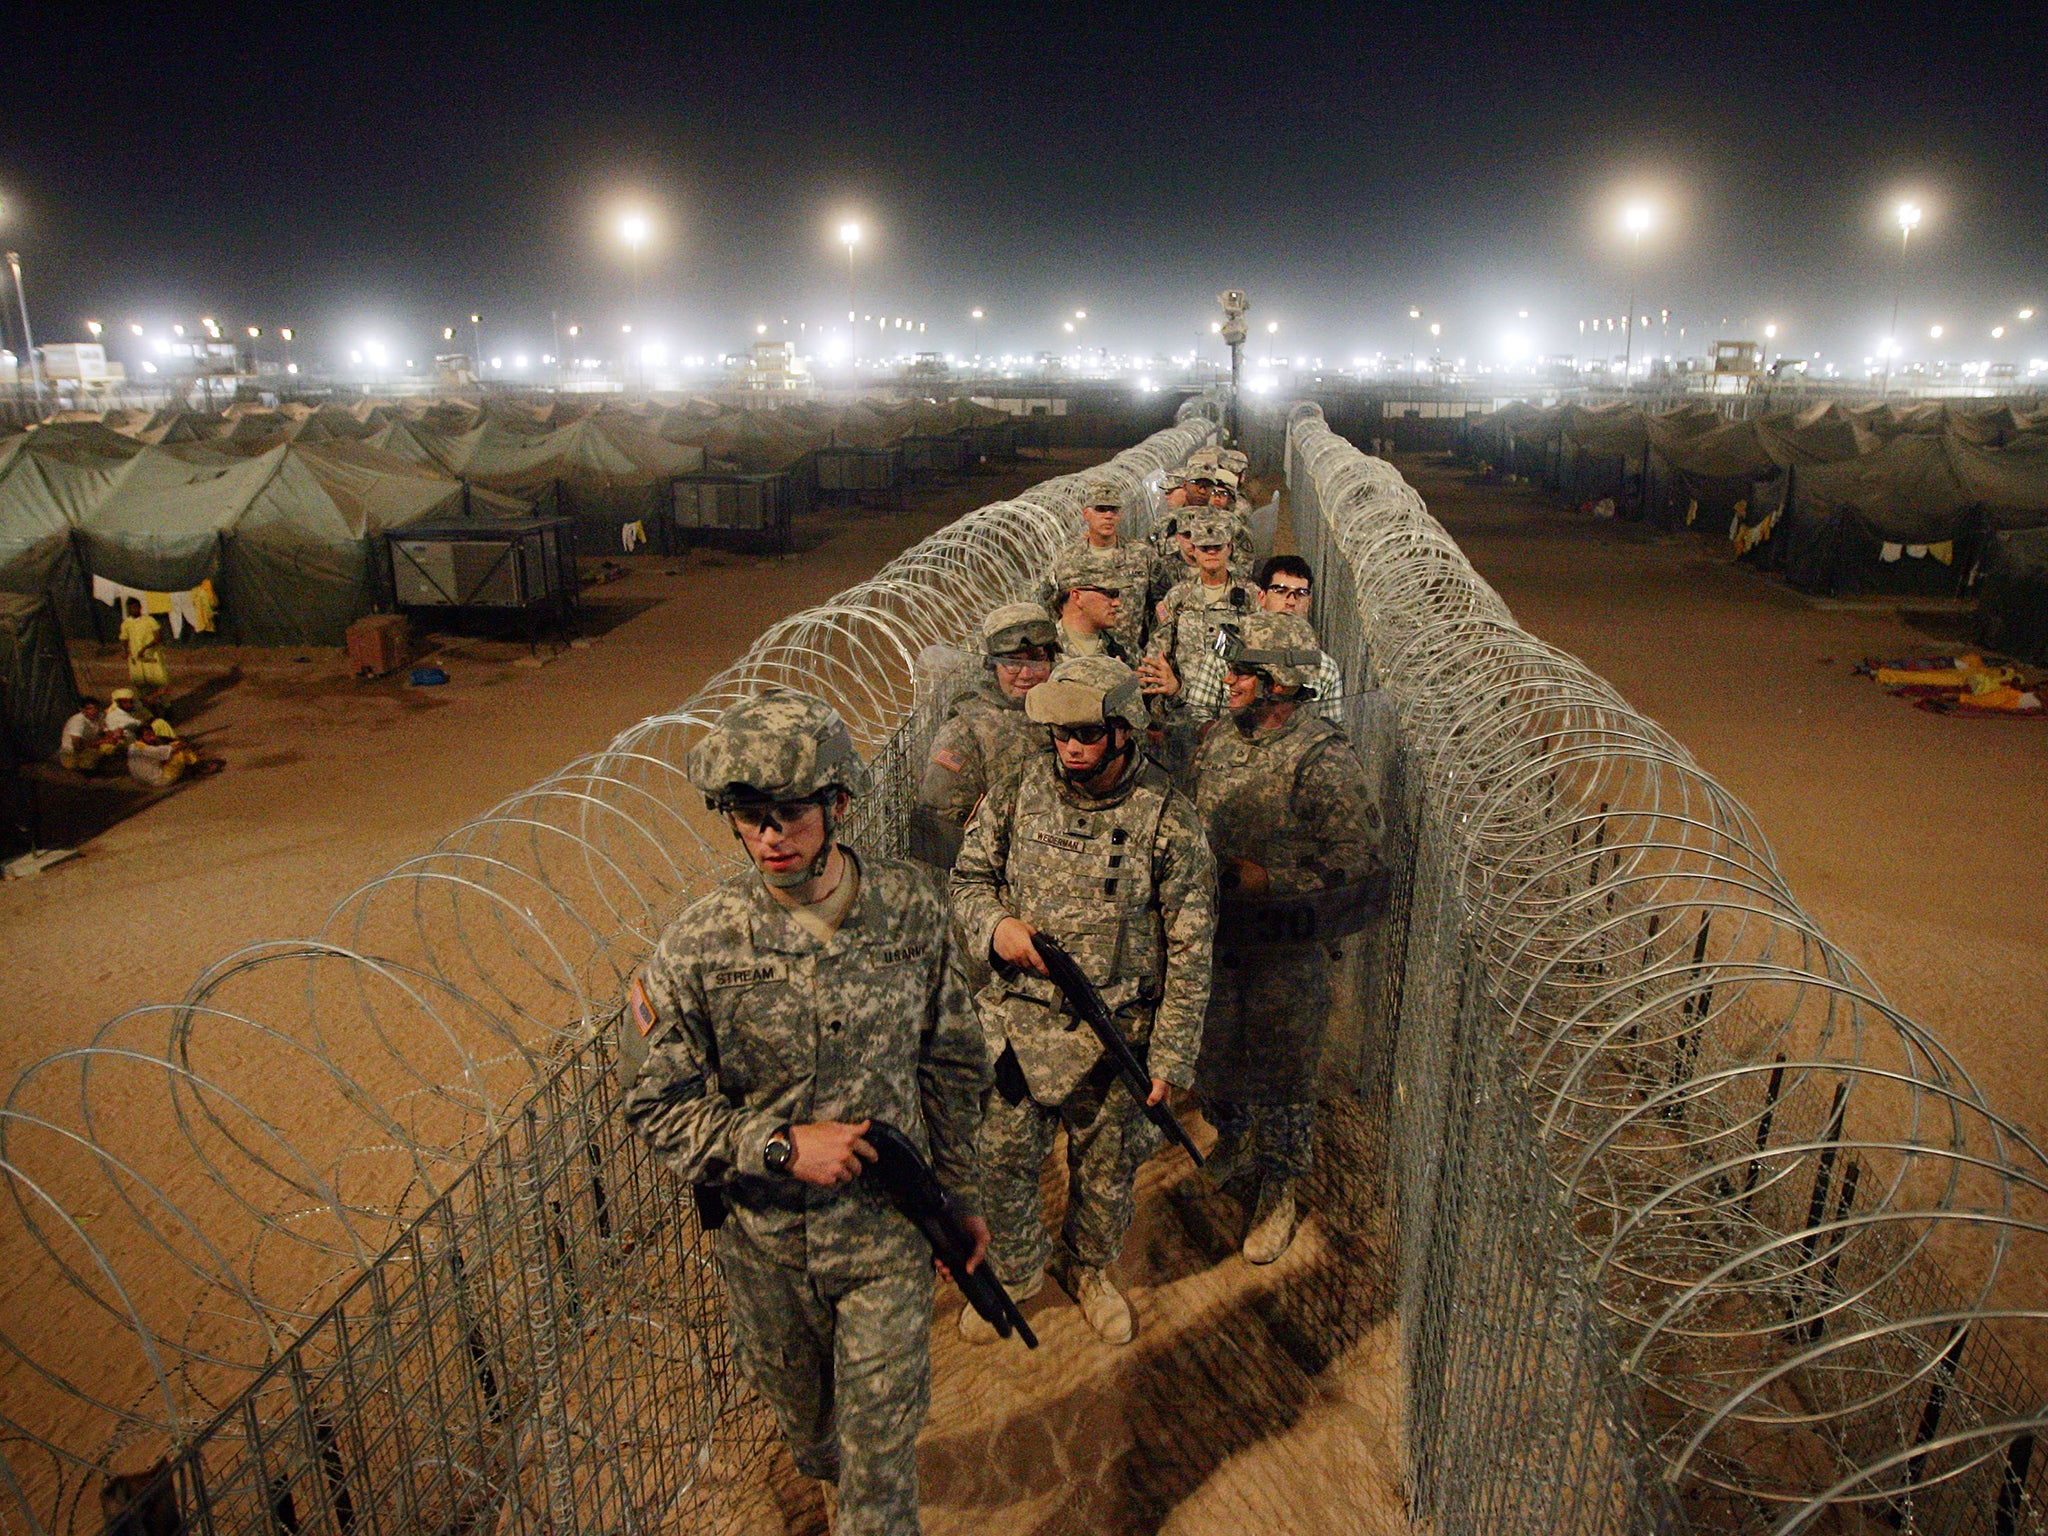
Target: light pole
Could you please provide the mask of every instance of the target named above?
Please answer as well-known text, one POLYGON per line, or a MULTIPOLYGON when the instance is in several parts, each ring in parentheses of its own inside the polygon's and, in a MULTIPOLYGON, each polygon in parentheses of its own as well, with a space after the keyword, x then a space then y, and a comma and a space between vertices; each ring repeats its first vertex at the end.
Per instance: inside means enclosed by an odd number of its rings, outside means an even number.
POLYGON ((978 364, 981 357, 980 349, 981 337, 981 323, 984 317, 984 309, 976 306, 971 312, 971 318, 974 324, 975 359, 978 364))
POLYGON ((292 358, 292 345, 294 338, 294 330, 290 327, 281 327, 278 333, 283 344, 284 367, 288 375, 294 374, 296 370, 292 358))
POLYGON ((852 340, 852 361, 858 367, 860 347, 856 313, 855 288, 855 249, 861 237, 861 228, 857 222, 849 221, 841 224, 838 233, 839 241, 846 246, 848 262, 848 308, 849 330, 852 340))
MULTIPOLYGON (((631 212, 620 218, 619 234, 628 247, 632 303, 632 311, 627 329, 639 322, 641 305, 640 252, 650 233, 649 221, 643 213, 631 212)), ((629 361, 637 364, 635 372, 643 392, 645 388, 645 363, 629 350, 629 361)))
POLYGON ((42 414, 43 384, 40 362, 37 356, 25 300, 21 260, 17 252, 7 251, 5 258, 12 275, 25 347, 29 361, 37 415, 39 420, 42 414))
POLYGON ((1888 336, 1882 393, 1888 395, 1893 359, 1897 351, 1898 317, 1911 233, 1921 220, 1922 211, 1918 205, 1911 202, 1902 202, 1896 210, 1896 218, 1901 231, 1901 259, 1895 286, 1894 302, 1888 336))
POLYGON ((472 313, 470 320, 473 332, 473 346, 476 378, 480 386, 483 379, 484 363, 480 337, 480 314, 472 313))
POLYGON ((1266 331, 1269 337, 1268 354, 1268 360, 1269 370, 1275 366, 1275 343, 1271 338, 1275 337, 1279 328, 1277 320, 1267 322, 1266 331))
POLYGON ((1635 311, 1639 273, 1641 237, 1653 223, 1653 212, 1647 204, 1634 204, 1625 211, 1624 224, 1632 238, 1630 270, 1630 294, 1628 311, 1624 318, 1625 334, 1625 355, 1623 388, 1628 390, 1632 381, 1632 361, 1633 335, 1636 322, 1635 311))

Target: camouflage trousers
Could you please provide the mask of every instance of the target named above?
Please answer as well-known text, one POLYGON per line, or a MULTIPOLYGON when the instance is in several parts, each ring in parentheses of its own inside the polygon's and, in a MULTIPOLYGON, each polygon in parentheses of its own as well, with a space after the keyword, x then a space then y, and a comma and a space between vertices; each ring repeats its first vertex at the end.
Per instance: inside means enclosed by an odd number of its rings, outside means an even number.
POLYGON ((1204 1099, 1202 1112, 1219 1133, 1214 1155, 1219 1162, 1229 1160, 1249 1143, 1253 1155, 1246 1169, 1267 1177, 1302 1178, 1311 1170, 1315 1103, 1242 1104, 1220 1099, 1204 1099))
POLYGON ((991 1230, 990 1260, 1005 1285, 1022 1284, 1047 1265, 1054 1251, 1041 1204, 1041 1172, 1060 1128, 1066 1131, 1067 1204, 1059 1245, 1081 1266, 1101 1269, 1116 1260, 1134 1213, 1133 1185, 1136 1172, 1162 1139, 1133 1097, 1114 1076, 1099 1070, 1090 1074, 1058 1107, 1047 1107, 1026 1096, 1014 1106, 993 1089, 987 1096, 978 1140, 985 1211, 991 1230))
POLYGON ((772 1408, 797 1468, 807 1476, 837 1483, 839 1492, 838 1536, 915 1536, 920 1531, 916 1442, 930 1403, 929 1337, 935 1283, 929 1265, 865 1280, 832 1281, 777 1263, 747 1241, 730 1222, 716 1235, 716 1262, 725 1289, 739 1364, 747 1378, 772 1408))

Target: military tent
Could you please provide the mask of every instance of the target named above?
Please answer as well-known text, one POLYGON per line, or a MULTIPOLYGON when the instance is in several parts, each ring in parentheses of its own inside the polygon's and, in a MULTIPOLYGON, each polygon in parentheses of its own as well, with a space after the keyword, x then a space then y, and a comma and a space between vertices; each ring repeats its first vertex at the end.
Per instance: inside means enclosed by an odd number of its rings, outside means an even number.
POLYGON ((1976 594, 1979 603, 1977 638, 1987 648, 2042 665, 2048 665, 2048 526, 1993 532, 1987 539, 1980 557, 1976 594))
POLYGON ((591 554, 618 550, 622 525, 642 520, 651 536, 669 512, 674 478, 703 469, 704 450, 667 442, 636 421, 617 415, 592 415, 557 428, 516 426, 491 418, 463 433, 447 434, 429 431, 424 422, 414 425, 414 434, 445 468, 473 485, 530 502, 575 519, 580 546, 591 554))
POLYGON ((1803 467, 1772 539, 1772 562, 1794 586, 1818 593, 1904 592, 1954 593, 1962 590, 1987 535, 2048 524, 2048 447, 2029 440, 2004 449, 1984 446, 1952 433, 1900 431, 1875 451, 1855 459, 1803 467))
POLYGON ((52 605, 46 597, 0 592, 0 765, 41 761, 56 753, 63 724, 78 707, 80 697, 67 648, 52 605))

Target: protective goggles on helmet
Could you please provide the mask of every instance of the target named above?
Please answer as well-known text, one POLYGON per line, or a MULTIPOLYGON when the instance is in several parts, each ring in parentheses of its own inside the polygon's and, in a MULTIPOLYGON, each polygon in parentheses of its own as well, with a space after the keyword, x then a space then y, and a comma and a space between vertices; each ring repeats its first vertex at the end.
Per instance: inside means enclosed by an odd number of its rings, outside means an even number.
POLYGON ((1228 624, 1217 626, 1212 642, 1215 653, 1229 666, 1245 671, 1277 666, 1287 666, 1314 669, 1320 662, 1320 652, 1312 649, 1255 650, 1247 647, 1238 628, 1228 624))

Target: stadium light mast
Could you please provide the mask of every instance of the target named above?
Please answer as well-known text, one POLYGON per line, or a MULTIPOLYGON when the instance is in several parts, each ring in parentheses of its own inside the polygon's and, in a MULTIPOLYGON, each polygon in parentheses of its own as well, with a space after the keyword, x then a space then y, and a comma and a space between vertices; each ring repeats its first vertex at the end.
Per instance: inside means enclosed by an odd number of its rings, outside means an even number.
MULTIPOLYGON (((628 249, 632 309, 629 319, 631 324, 639 324, 642 305, 641 272, 641 252, 649 237, 651 226, 645 214, 631 210, 620 217, 618 233, 628 249)), ((629 351, 629 363, 633 364, 643 392, 646 384, 644 357, 629 351)))
POLYGON ((1630 268, 1630 295, 1627 313, 1624 317, 1625 338, 1624 391, 1632 384, 1632 362, 1633 338, 1636 321, 1636 301, 1639 281, 1641 240, 1654 221, 1654 213, 1648 204, 1638 203, 1630 206, 1624 213, 1623 224, 1632 238, 1630 268))
POLYGON ((849 330, 853 339, 852 356, 856 368, 859 362, 860 334, 857 323, 855 295, 855 251, 862 235, 861 226, 857 222, 849 221, 841 224, 838 231, 838 241, 846 246, 848 261, 848 308, 849 330))
POLYGON ((1888 334, 1882 393, 1888 396, 1892 367, 1892 360, 1897 353, 1898 318, 1911 234, 1921 221, 1923 210, 1915 203, 1908 201, 1898 205, 1895 216, 1901 232, 1901 258, 1895 283, 1894 302, 1888 334))
POLYGON ((977 306, 971 310, 971 318, 974 323, 975 357, 978 364, 982 355, 980 351, 981 341, 981 323, 984 318, 985 312, 983 308, 977 306))

